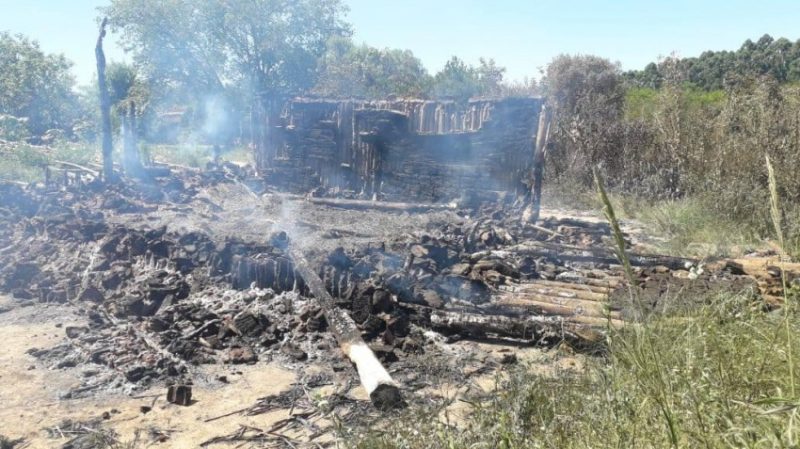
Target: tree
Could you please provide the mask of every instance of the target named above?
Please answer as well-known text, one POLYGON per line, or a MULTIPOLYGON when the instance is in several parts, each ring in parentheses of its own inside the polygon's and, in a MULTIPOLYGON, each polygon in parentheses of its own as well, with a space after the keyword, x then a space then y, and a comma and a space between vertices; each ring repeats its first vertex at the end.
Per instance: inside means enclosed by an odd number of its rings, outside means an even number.
POLYGON ((504 74, 506 69, 497 65, 494 59, 480 58, 478 67, 467 64, 454 55, 445 65, 443 69, 434 76, 432 92, 438 97, 453 98, 459 101, 464 101, 477 96, 493 96, 502 95, 507 87, 503 82, 504 74))
POLYGON ((560 55, 548 65, 543 82, 548 99, 554 111, 554 128, 553 139, 555 143, 555 149, 559 154, 552 158, 557 174, 562 174, 567 171, 574 171, 576 175, 584 175, 582 181, 588 185, 592 180, 585 177, 591 172, 591 168, 599 163, 618 164, 623 162, 618 156, 621 148, 618 130, 623 111, 624 97, 623 79, 618 65, 598 56, 578 55, 580 56, 560 55))
POLYGON ((112 0, 111 5, 102 11, 110 18, 113 31, 121 31, 125 49, 133 53, 135 60, 153 82, 163 87, 173 88, 177 85, 190 90, 195 96, 206 94, 217 95, 228 89, 240 90, 244 96, 264 95, 279 96, 301 93, 313 86, 317 60, 324 52, 329 38, 349 34, 349 27, 343 20, 344 7, 339 0, 112 0))
POLYGON ((503 67, 497 66, 495 61, 491 58, 487 59, 483 58, 479 58, 479 65, 476 70, 478 85, 478 94, 486 96, 496 96, 501 95, 504 89, 504 75, 507 70, 503 67))
POLYGON ((20 35, 13 36, 8 33, 0 33, 0 113, 27 119, 27 129, 33 136, 40 136, 50 129, 60 129, 69 133, 80 113, 77 95, 73 92, 74 80, 70 72, 72 65, 63 55, 44 54, 37 42, 20 35))
POLYGON ((382 50, 365 45, 355 46, 349 38, 333 38, 328 45, 328 49, 320 62, 320 71, 317 84, 313 90, 318 95, 338 97, 359 97, 378 98, 394 95, 417 97, 426 95, 430 84, 430 77, 419 59, 410 50, 388 49, 382 50))
MULTIPOLYGON (((748 38, 737 51, 705 51, 699 57, 674 58, 677 62, 667 69, 672 70, 677 67, 681 71, 685 81, 691 85, 708 91, 735 88, 739 86, 753 85, 761 78, 770 78, 780 83, 800 81, 800 41, 792 42, 785 38, 776 39, 766 34, 754 42, 748 38)), ((632 71, 625 74, 626 78, 631 85, 638 87, 659 88, 666 69, 662 60, 659 64, 653 63, 648 64, 643 71, 632 71)))
POLYGON ((468 65, 462 60, 455 56, 447 61, 443 69, 434 76, 433 92, 438 97, 451 97, 461 101, 465 101, 479 93, 479 81, 476 69, 468 65))

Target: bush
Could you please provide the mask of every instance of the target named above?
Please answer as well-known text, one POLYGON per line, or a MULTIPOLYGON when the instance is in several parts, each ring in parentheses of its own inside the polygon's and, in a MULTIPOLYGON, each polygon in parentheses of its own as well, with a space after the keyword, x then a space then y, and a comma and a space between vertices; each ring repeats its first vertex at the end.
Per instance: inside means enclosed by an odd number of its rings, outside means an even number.
POLYGON ((28 120, 25 118, 20 118, 4 114, 0 114, 0 140, 13 141, 11 142, 24 141, 31 137, 27 129, 27 124, 28 120))

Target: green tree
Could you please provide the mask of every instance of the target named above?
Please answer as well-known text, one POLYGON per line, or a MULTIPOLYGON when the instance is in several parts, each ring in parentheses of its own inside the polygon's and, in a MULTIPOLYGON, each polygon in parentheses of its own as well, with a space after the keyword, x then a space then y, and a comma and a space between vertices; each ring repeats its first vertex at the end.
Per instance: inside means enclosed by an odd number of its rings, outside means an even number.
POLYGON ((317 61, 324 52, 326 43, 332 36, 349 35, 349 26, 342 20, 345 9, 340 0, 112 0, 110 6, 101 11, 109 17, 113 30, 122 32, 122 41, 153 84, 163 87, 181 86, 196 95, 217 94, 230 89, 239 90, 247 97, 255 95, 290 95, 300 93, 313 86, 317 61))
POLYGON ((494 59, 480 58, 477 67, 468 64, 454 55, 445 65, 443 69, 434 76, 432 91, 436 97, 453 98, 459 101, 465 101, 472 97, 483 96, 493 96, 502 95, 508 88, 503 79, 506 69, 497 65, 494 59))
POLYGON ((335 38, 329 42, 328 49, 320 62, 320 71, 317 84, 314 89, 314 93, 325 96, 342 97, 357 97, 378 98, 394 95, 413 97, 425 96, 429 88, 430 77, 419 59, 410 50, 388 49, 379 49, 365 45, 355 46, 349 38, 335 38))
POLYGON ((69 71, 73 64, 62 55, 45 54, 40 48, 38 43, 20 35, 14 36, 8 33, 0 33, 0 114, 27 118, 27 129, 33 136, 40 136, 50 129, 60 129, 70 133, 73 124, 80 114, 77 97, 73 91, 74 79, 69 71))
POLYGON ((504 76, 506 69, 497 65, 493 58, 488 59, 480 58, 478 67, 476 69, 478 84, 478 94, 486 96, 497 96, 502 94, 504 90, 504 76))
POLYGON ((577 56, 559 55, 548 65, 543 82, 548 99, 555 112, 553 140, 555 150, 558 154, 550 159, 558 175, 573 171, 576 176, 582 176, 581 181, 589 185, 591 168, 600 163, 610 166, 623 162, 619 156, 622 149, 619 124, 622 119, 625 99, 624 94, 623 79, 618 65, 597 56, 581 55, 577 56))
POLYGON ((467 64, 458 57, 454 56, 447 61, 443 69, 434 76, 433 91, 437 97, 451 97, 461 101, 465 101, 478 94, 480 90, 478 74, 475 68, 467 64))

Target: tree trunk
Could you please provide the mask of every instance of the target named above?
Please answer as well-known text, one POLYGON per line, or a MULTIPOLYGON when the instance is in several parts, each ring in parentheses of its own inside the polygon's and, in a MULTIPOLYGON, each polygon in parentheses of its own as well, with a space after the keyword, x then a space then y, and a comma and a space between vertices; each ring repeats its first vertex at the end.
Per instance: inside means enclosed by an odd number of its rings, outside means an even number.
POLYGON ((103 172, 104 182, 111 182, 113 178, 112 144, 111 125, 110 111, 111 105, 106 83, 106 62, 103 47, 103 40, 106 34, 107 18, 104 18, 101 24, 95 50, 97 65, 98 85, 101 116, 102 138, 103 172))

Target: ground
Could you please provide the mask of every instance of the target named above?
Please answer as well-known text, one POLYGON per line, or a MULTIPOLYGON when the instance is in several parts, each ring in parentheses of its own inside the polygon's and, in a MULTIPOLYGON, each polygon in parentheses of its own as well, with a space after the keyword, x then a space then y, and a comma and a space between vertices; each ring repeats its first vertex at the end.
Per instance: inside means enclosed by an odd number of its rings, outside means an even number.
MULTIPOLYGON (((286 447, 327 446, 350 435, 368 422, 387 418, 370 408, 368 395, 358 383, 356 374, 325 331, 301 334, 303 360, 288 357, 283 344, 259 353, 259 361, 249 364, 228 364, 221 355, 215 362, 189 365, 194 401, 186 407, 167 403, 163 378, 151 383, 120 383, 95 389, 92 384, 101 370, 124 370, 121 360, 102 367, 85 363, 58 364, 57 356, 36 357, 43 352, 69 344, 68 329, 86 329, 93 312, 102 309, 76 301, 22 301, 4 295, 0 304, 0 401, 0 436, 22 440, 31 447, 94 447, 82 437, 98 432, 110 435, 106 447, 196 447, 202 443, 218 446, 281 444, 286 447), (78 437, 83 446, 66 444, 78 437)), ((92 210, 103 210, 105 223, 143 232, 164 227, 180 236, 201 232, 217 243, 236 238, 251 242, 266 242, 275 231, 285 231, 311 260, 323 260, 340 247, 350 252, 395 245, 412 245, 441 226, 470 227, 474 212, 444 210, 415 213, 348 209, 315 204, 300 197, 276 192, 256 193, 235 177, 235 181, 188 183, 189 198, 174 197, 129 208, 122 194, 110 208, 108 199, 71 200, 74 208, 93 202, 92 210)), ((577 353, 568 345, 550 344, 541 346, 515 340, 452 337, 415 327, 415 344, 425 345, 421 354, 398 344, 386 354, 401 357, 388 368, 404 388, 410 407, 435 407, 441 421, 457 426, 465 422, 472 407, 471 397, 489 394, 506 378, 508 367, 523 364, 528 371, 550 376, 580 370, 590 353, 577 353)), ((569 235, 577 244, 598 245, 596 231, 604 225, 604 218, 597 212, 556 209, 542 211, 542 220, 557 223, 583 222, 592 232, 569 235)), ((77 261, 86 260, 76 270, 86 284, 97 251, 95 242, 69 247, 77 261)), ((622 224, 631 248, 646 251, 654 240, 633 220, 622 224)), ((131 317, 110 339, 128 345, 131 334, 146 329, 144 317, 131 317)), ((216 304, 217 309, 243 303, 214 296, 230 294, 228 290, 203 290, 197 304, 216 304)), ((491 219, 491 234, 480 239, 502 239, 503 220, 491 219)), ((133 263, 137 278, 161 269, 133 263)), ((571 273, 566 265, 556 272, 571 273)), ((11 242, 0 254, 19 242, 11 242)))

